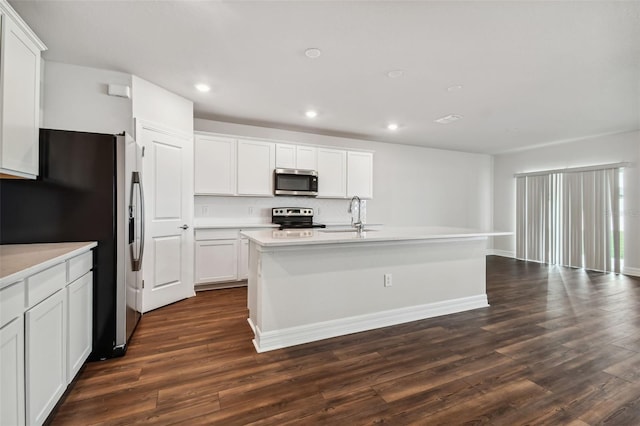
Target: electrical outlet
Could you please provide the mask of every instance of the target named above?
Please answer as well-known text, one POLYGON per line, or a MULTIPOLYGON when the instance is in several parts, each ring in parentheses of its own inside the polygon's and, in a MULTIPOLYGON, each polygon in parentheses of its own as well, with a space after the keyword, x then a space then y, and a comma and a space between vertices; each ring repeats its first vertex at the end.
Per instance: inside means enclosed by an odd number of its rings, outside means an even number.
POLYGON ((209 213, 209 206, 207 205, 202 205, 201 208, 201 215, 203 216, 207 216, 209 213))
POLYGON ((254 208, 255 207, 251 206, 249 207, 248 208, 248 214, 252 215, 254 212, 254 208))
POLYGON ((385 274, 384 275, 384 285, 385 287, 389 287, 393 285, 392 282, 392 274, 388 273, 387 273, 385 274))

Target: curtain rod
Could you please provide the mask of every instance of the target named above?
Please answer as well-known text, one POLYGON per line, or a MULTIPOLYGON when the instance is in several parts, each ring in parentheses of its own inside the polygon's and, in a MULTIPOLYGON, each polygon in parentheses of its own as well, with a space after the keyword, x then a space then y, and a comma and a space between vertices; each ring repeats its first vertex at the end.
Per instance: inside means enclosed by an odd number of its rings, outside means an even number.
POLYGON ((569 173, 589 171, 599 170, 603 170, 628 167, 633 167, 633 163, 629 162, 621 162, 619 163, 615 163, 600 165, 559 169, 531 172, 522 173, 518 173, 514 174, 514 177, 518 177, 537 176, 550 174, 555 173, 569 173))

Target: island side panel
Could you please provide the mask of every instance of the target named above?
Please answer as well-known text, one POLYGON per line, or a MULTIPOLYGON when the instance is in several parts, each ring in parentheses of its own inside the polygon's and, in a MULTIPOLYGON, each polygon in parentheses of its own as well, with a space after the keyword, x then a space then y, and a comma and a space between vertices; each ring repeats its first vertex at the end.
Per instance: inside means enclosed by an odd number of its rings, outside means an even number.
POLYGON ((249 323, 254 333, 256 332, 255 327, 258 322, 257 318, 258 314, 258 305, 257 301, 258 297, 258 283, 260 272, 260 258, 261 254, 256 243, 250 240, 249 243, 249 267, 247 283, 248 288, 247 295, 247 305, 249 312, 249 323))
POLYGON ((256 346, 260 351, 288 345, 292 342, 310 341, 351 332, 419 319, 440 314, 486 306, 485 261, 486 238, 469 238, 465 239, 427 240, 404 242, 382 242, 367 244, 337 244, 288 247, 259 247, 261 259, 255 287, 249 285, 249 292, 255 295, 256 346), (384 276, 387 272, 392 274, 392 286, 384 287, 384 276), (291 339, 278 337, 287 334, 296 335, 291 339), (385 317, 384 322, 376 322, 376 316, 385 317), (307 329, 308 337, 301 336, 307 329))

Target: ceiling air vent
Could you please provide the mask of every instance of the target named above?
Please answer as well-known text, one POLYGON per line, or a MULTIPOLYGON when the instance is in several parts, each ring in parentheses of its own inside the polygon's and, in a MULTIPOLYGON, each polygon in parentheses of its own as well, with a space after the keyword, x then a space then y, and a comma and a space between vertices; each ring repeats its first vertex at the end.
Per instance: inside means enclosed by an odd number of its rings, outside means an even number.
POLYGON ((442 124, 448 124, 459 120, 463 118, 463 117, 459 115, 452 114, 433 120, 437 123, 442 124))

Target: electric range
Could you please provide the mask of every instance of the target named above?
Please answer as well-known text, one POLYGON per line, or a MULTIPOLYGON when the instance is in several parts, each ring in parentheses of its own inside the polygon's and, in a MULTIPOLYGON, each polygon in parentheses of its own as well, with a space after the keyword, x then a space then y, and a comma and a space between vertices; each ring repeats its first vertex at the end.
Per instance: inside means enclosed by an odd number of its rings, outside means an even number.
POLYGON ((277 207, 272 209, 272 223, 280 225, 280 230, 286 229, 309 228, 325 228, 326 225, 313 222, 313 218, 314 212, 312 208, 290 207, 277 207))

